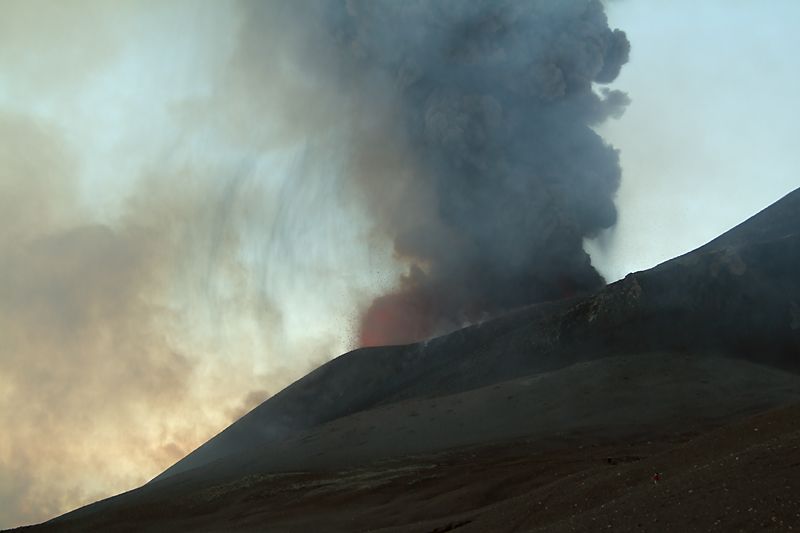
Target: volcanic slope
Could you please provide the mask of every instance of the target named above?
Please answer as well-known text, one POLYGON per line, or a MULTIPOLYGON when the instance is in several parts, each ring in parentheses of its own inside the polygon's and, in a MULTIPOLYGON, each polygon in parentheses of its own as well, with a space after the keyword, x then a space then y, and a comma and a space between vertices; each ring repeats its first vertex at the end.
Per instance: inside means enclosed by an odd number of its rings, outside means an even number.
POLYGON ((105 531, 112 532, 232 531, 287 532, 324 531, 328 532, 437 533, 456 530, 460 533, 512 532, 617 531, 682 532, 796 530, 800 525, 800 403, 762 413, 701 435, 677 435, 666 433, 646 441, 583 446, 544 451, 531 441, 478 446, 430 454, 422 454, 346 468, 251 474, 228 482, 185 482, 160 491, 148 486, 95 505, 41 525, 20 529, 36 533, 105 531), (655 472, 660 473, 657 485, 653 479, 655 472))
MULTIPOLYGON (((359 349, 327 363, 262 404, 157 477, 156 481, 222 458, 286 438, 295 433, 370 408, 413 398, 434 398, 475 390, 515 378, 562 369, 580 362, 590 361, 615 355, 676 354, 728 356, 796 373, 800 371, 800 188, 703 247, 646 271, 635 273, 587 297, 538 305, 423 343, 410 345, 359 349)), ((564 383, 566 389, 579 389, 576 383, 564 383)))
MULTIPOLYGON (((79 529, 95 524, 99 530, 158 529, 171 520, 185 520, 181 529, 225 529, 200 520, 192 526, 190 517, 206 513, 227 525, 234 515, 243 528, 248 514, 264 507, 247 487, 258 485, 261 494, 284 492, 283 481, 309 475, 312 481, 289 484, 300 488, 296 498, 317 497, 320 479, 361 479, 352 491, 339 492, 340 505, 351 505, 372 481, 358 478, 360 469, 383 480, 402 465, 416 472, 407 483, 428 479, 413 457, 435 464, 455 450, 474 449, 488 466, 505 452, 519 458, 542 454, 542 461, 558 461, 559 453, 573 457, 551 475, 574 475, 583 449, 591 449, 591 462, 626 443, 646 448, 620 457, 652 455, 656 450, 643 443, 662 442, 672 450, 691 436, 752 414, 800 401, 800 189, 705 246, 646 271, 637 272, 586 297, 534 306, 421 344, 357 350, 333 360, 271 398, 144 487, 74 511, 45 525, 49 528, 79 529), (140 517, 152 517, 146 529, 140 517)), ((435 515, 399 513, 396 521, 379 527, 408 527, 414 531, 432 531, 441 526, 472 528, 465 513, 488 508, 512 493, 464 503, 461 515, 450 507, 449 526, 427 521, 435 515)), ((397 488, 381 506, 405 493, 397 488)), ((374 517, 378 507, 366 507, 362 512, 374 517)))

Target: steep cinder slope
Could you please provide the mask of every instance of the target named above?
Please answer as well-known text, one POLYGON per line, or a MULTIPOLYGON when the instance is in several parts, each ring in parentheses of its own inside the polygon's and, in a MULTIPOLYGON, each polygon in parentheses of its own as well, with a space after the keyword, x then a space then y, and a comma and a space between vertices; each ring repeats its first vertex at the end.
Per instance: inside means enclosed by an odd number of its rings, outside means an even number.
POLYGON ((521 376, 560 369, 576 363, 613 355, 664 352, 687 354, 711 353, 740 358, 800 373, 800 188, 707 245, 649 270, 635 273, 586 297, 534 306, 424 343, 356 350, 327 363, 258 407, 156 478, 160 480, 236 453, 288 437, 293 433, 375 406, 415 398, 433 398, 471 390, 521 376))

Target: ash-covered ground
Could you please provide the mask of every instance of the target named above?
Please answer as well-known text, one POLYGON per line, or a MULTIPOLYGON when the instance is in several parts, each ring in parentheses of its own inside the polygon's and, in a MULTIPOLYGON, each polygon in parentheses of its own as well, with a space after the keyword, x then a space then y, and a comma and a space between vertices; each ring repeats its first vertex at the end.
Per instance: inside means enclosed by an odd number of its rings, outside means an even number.
POLYGON ((627 530, 744 530, 797 527, 800 522, 796 481, 800 468, 800 275, 800 189, 709 244, 648 271, 639 272, 584 297, 534 306, 424 343, 357 350, 331 361, 270 399, 145 486, 33 527, 32 531, 451 531, 581 531, 611 527, 627 530))

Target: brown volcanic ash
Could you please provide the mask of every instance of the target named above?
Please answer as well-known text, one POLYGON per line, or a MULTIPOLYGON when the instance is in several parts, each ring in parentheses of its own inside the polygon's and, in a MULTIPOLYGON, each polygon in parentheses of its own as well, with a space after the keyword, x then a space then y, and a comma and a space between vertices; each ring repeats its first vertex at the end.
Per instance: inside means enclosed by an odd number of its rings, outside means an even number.
MULTIPOLYGON (((390 81, 396 121, 385 121, 382 127, 399 130, 415 180, 407 185, 423 191, 427 205, 424 210, 407 202, 389 209, 382 188, 398 186, 384 183, 375 172, 357 178, 376 200, 378 225, 393 238, 395 253, 412 264, 396 292, 375 299, 363 318, 361 340, 364 346, 406 343, 437 335, 527 304, 563 298, 593 290, 605 284, 581 246, 584 238, 616 223, 614 199, 621 173, 617 151, 605 143, 590 127, 621 114, 629 98, 619 91, 593 91, 593 84, 613 81, 628 58, 629 44, 623 31, 610 30, 600 1, 543 2, 539 1, 370 2, 358 1, 319 2, 318 21, 327 35, 320 42, 336 42, 340 73, 366 92, 386 89, 390 81)), ((372 147, 369 141, 357 140, 351 145, 354 167, 371 157, 356 151, 372 147)))

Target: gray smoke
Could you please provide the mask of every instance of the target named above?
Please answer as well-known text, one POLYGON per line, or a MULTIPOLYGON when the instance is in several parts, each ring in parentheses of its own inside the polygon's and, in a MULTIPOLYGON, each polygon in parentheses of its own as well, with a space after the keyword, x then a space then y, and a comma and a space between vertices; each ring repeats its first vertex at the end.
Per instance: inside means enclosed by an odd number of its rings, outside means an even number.
MULTIPOLYGON (((355 95, 344 144, 350 166, 345 170, 373 210, 377 228, 393 240, 396 255, 412 264, 396 291, 373 300, 361 323, 361 343, 368 346, 420 340, 523 305, 580 294, 605 284, 583 249, 583 240, 616 223, 614 196, 620 182, 619 156, 590 128, 612 117, 619 117, 630 100, 622 91, 594 90, 594 85, 612 82, 628 59, 629 44, 623 31, 610 29, 599 0, 539 1, 388 1, 333 0, 299 4, 289 16, 312 30, 296 56, 314 66, 313 76, 332 91, 355 95), (395 159, 387 158, 382 143, 395 143, 395 159), (381 165, 404 169, 387 172, 381 165)), ((252 32, 261 21, 288 12, 271 4, 252 5, 252 32)))
POLYGON ((350 310, 367 309, 358 326, 364 345, 421 339, 520 305, 591 289, 602 283, 582 249, 582 238, 614 222, 613 195, 620 177, 617 156, 589 127, 622 111, 627 98, 619 92, 595 93, 592 84, 613 80, 628 53, 624 35, 610 31, 598 2, 349 2, 328 0, 209 3, 81 0, 79 11, 58 2, 0 1, 0 373, 0 426, 14 429, 0 434, 0 527, 30 523, 132 487, 150 478, 288 382, 351 345, 343 328, 350 310), (382 275, 388 278, 381 297, 374 299, 382 275))

